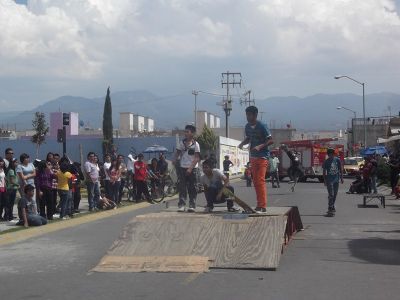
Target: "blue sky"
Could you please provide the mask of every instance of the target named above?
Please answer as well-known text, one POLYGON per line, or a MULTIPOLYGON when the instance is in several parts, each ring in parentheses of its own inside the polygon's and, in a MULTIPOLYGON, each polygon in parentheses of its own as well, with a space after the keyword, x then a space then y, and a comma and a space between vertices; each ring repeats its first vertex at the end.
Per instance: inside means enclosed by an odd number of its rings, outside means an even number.
MULTIPOLYGON (((341 1, 323 0, 251 0, 236 2, 234 6, 230 0, 80 0, 43 0, 17 1, 21 6, 10 0, 0 0, 0 70, 0 104, 3 110, 17 110, 34 107, 48 100, 66 94, 93 97, 103 95, 106 87, 111 84, 112 90, 125 90, 146 89, 158 95, 187 93, 190 99, 193 88, 223 94, 220 83, 222 71, 242 72, 245 88, 252 90, 257 99, 272 96, 304 96, 320 93, 361 93, 360 88, 349 81, 333 80, 333 75, 346 74, 366 83, 366 93, 386 91, 400 93, 400 19, 398 14, 399 0, 345 0, 341 1)), ((234 89, 236 93, 245 91, 234 89)))

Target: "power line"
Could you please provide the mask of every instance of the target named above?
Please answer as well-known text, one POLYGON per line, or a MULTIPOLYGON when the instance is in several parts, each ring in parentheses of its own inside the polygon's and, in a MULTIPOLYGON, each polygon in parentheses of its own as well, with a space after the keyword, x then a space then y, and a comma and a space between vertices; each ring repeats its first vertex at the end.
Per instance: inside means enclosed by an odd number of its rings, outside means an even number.
POLYGON ((229 121, 228 123, 230 112, 231 114, 232 106, 232 98, 229 93, 229 90, 230 86, 234 87, 237 85, 241 86, 242 81, 240 72, 231 72, 227 71, 227 72, 221 74, 222 76, 221 84, 223 89, 225 85, 226 87, 226 98, 227 99, 223 100, 224 106, 223 110, 224 109, 226 120, 226 137, 229 138, 229 121), (235 76, 239 77, 239 81, 236 81, 235 76))

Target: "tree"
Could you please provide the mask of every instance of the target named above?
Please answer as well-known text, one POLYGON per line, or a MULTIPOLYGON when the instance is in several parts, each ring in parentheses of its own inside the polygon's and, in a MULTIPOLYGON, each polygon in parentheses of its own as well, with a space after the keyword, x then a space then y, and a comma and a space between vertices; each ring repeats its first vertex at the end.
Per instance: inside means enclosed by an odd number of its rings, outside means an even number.
POLYGON ((105 101, 103 115, 103 155, 110 152, 113 145, 113 133, 112 114, 112 110, 110 94, 110 87, 108 87, 106 96, 105 101))
POLYGON ((208 157, 211 153, 216 154, 215 152, 216 152, 218 144, 218 138, 211 129, 206 126, 205 124, 202 133, 197 138, 197 140, 200 146, 202 156, 203 155, 208 155, 208 157))
POLYGON ((41 112, 36 112, 33 119, 32 124, 35 134, 32 136, 31 141, 36 144, 36 158, 38 158, 40 145, 44 143, 45 141, 46 136, 49 131, 49 128, 45 118, 45 114, 41 112))

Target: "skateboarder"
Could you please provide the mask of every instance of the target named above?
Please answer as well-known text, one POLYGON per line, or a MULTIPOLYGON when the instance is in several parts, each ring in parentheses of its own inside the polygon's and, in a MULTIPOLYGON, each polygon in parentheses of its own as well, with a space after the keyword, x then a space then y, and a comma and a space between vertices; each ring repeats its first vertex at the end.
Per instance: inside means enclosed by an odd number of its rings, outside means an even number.
POLYGON ((227 207, 228 211, 233 212, 237 211, 233 204, 233 201, 225 196, 223 193, 223 188, 225 187, 234 193, 233 187, 229 185, 229 178, 218 169, 212 168, 213 162, 206 159, 202 164, 204 175, 201 176, 200 182, 203 184, 205 196, 207 201, 207 205, 205 208, 205 212, 211 212, 214 207, 214 203, 222 203, 227 202, 227 207))
POLYGON ((273 144, 272 138, 269 130, 266 125, 257 120, 258 110, 256 106, 250 106, 246 108, 246 116, 248 123, 246 124, 245 131, 246 138, 237 146, 241 149, 245 145, 250 143, 250 158, 252 177, 257 197, 257 206, 254 210, 258 213, 266 212, 267 198, 267 190, 265 182, 266 171, 268 170, 268 159, 270 154, 268 148, 269 145, 273 144))
POLYGON ((328 207, 327 216, 334 216, 336 211, 335 206, 336 197, 338 192, 339 184, 339 179, 343 185, 343 173, 341 161, 338 157, 335 157, 335 153, 334 149, 330 148, 327 151, 328 157, 323 164, 323 169, 324 183, 327 188, 328 192, 328 207))
POLYGON ((289 183, 293 183, 292 188, 291 186, 291 191, 294 192, 296 186, 299 179, 304 176, 304 174, 302 166, 299 158, 297 152, 289 150, 287 146, 288 145, 282 145, 281 147, 285 152, 289 158, 291 162, 291 164, 287 172, 290 179, 289 183))

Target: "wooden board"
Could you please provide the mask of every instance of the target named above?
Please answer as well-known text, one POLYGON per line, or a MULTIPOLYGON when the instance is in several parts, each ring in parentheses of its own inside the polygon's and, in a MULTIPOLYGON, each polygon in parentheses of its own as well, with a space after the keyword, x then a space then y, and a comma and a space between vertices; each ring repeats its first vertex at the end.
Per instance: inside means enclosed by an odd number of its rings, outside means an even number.
POLYGON ((285 230, 287 216, 283 215, 241 219, 223 219, 221 215, 201 214, 177 213, 164 212, 164 213, 144 215, 133 219, 124 229, 119 239, 115 241, 108 253, 109 256, 138 257, 149 256, 156 257, 160 256, 165 257, 184 256, 207 257, 210 261, 210 267, 221 268, 268 269, 276 269, 279 263, 285 230))
POLYGON ((209 269, 209 261, 208 257, 190 256, 136 256, 111 256, 105 255, 100 262, 92 271, 99 272, 174 272, 197 273, 207 272, 209 269))
MULTIPOLYGON (((204 212, 203 209, 197 209, 196 212, 192 213, 184 212, 177 212, 178 208, 177 206, 171 206, 165 209, 164 208, 164 212, 169 212, 169 213, 174 215, 175 216, 180 216, 189 214, 194 215, 197 217, 204 215, 217 214, 215 215, 222 214, 242 214, 242 212, 228 212, 226 206, 215 206, 212 212, 204 212)), ((267 207, 267 211, 266 213, 258 214, 247 214, 250 216, 277 216, 284 215, 288 214, 292 207, 267 207)), ((153 213, 155 214, 150 214, 139 216, 137 217, 146 217, 149 215, 157 215, 157 217, 161 217, 160 213, 153 213)))

